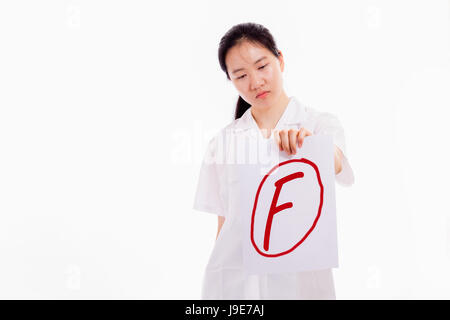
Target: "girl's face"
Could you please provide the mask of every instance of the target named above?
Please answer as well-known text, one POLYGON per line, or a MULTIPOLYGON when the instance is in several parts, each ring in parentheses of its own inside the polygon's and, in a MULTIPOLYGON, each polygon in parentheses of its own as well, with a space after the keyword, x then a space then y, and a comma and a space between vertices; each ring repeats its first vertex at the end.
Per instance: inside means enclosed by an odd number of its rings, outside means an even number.
POLYGON ((284 67, 284 61, 280 51, 280 55, 277 59, 271 51, 261 45, 252 43, 248 41, 243 41, 230 49, 227 54, 225 60, 228 73, 232 82, 242 98, 252 106, 269 107, 275 103, 283 93, 283 87, 282 74, 284 67), (265 95, 258 97, 258 95, 265 91, 269 91, 265 95))

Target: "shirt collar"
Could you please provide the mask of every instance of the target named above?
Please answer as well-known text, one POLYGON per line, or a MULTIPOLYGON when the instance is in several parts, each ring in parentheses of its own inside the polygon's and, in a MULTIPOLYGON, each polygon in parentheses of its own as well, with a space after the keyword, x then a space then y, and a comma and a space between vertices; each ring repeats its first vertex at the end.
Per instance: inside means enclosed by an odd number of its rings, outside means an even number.
MULTIPOLYGON (((287 125, 302 124, 306 121, 306 109, 304 105, 298 101, 296 97, 293 96, 289 98, 288 104, 278 122, 275 129, 280 129, 287 125)), ((251 107, 245 111, 245 112, 237 121, 234 128, 244 130, 249 129, 255 126, 258 127, 251 113, 251 107)))

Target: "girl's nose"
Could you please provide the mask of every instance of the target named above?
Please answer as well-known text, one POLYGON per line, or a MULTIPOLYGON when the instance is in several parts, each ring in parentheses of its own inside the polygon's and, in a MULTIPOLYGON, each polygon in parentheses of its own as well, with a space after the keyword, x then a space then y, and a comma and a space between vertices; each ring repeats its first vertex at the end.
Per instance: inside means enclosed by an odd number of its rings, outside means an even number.
POLYGON ((252 75, 250 80, 251 88, 252 90, 256 90, 262 86, 263 84, 263 80, 260 76, 254 75, 252 75))

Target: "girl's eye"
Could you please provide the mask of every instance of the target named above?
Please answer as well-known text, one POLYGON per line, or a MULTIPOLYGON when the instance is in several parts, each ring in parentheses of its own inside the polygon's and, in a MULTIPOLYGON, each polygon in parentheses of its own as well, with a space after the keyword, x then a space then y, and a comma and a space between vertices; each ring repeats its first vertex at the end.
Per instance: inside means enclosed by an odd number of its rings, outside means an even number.
MULTIPOLYGON (((268 64, 265 65, 258 68, 258 69, 262 69, 268 65, 268 64)), ((243 75, 239 77, 236 79, 241 79, 245 77, 245 75, 243 75)))

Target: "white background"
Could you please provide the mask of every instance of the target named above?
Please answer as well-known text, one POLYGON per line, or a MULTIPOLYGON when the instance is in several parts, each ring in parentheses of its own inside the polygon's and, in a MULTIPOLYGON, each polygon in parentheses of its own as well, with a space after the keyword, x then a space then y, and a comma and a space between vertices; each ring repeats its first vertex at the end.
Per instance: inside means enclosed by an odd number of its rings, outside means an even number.
POLYGON ((424 1, 193 1, 10 1, 0 3, 0 298, 199 299, 203 273, 216 237, 217 216, 191 210, 206 140, 231 121, 238 93, 220 69, 217 54, 219 40, 232 25, 243 22, 260 22, 272 32, 285 58, 284 82, 287 94, 315 108, 336 114, 345 128, 349 158, 357 181, 350 189, 337 186, 338 241, 340 268, 334 269, 337 299, 450 298, 450 213, 448 199, 450 154, 448 150, 450 11, 449 0, 424 1))

